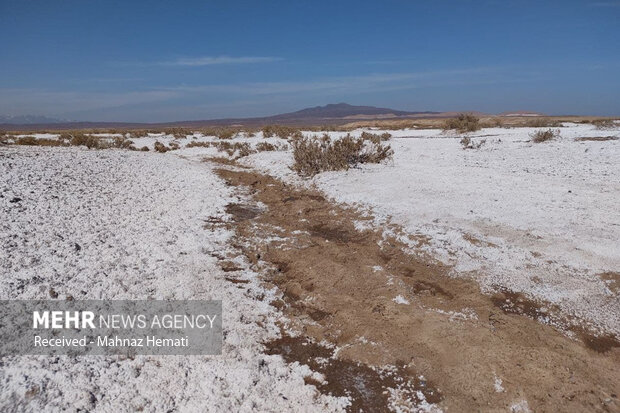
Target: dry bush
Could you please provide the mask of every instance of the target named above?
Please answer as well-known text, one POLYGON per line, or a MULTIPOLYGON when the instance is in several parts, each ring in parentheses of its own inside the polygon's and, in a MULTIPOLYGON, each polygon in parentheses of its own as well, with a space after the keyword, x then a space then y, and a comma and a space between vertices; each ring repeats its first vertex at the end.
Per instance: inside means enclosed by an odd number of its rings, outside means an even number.
POLYGON ((289 145, 285 143, 279 143, 273 144, 266 142, 259 142, 255 147, 255 151, 257 152, 270 151, 285 151, 289 149, 289 145))
POLYGON ((346 170, 361 163, 378 163, 393 156, 393 151, 390 146, 365 140, 348 135, 338 140, 332 141, 327 134, 320 139, 304 138, 293 141, 293 153, 295 162, 292 168, 301 176, 312 176, 324 171, 346 170))
POLYGON ((558 120, 556 120, 544 117, 536 117, 532 119, 530 119, 526 122, 526 126, 531 127, 560 127, 562 123, 558 120))
POLYGON ((367 140, 372 142, 376 144, 378 144, 383 141, 387 141, 391 139, 392 135, 389 133, 378 134, 374 134, 367 132, 362 132, 361 137, 363 140, 367 140))
POLYGON ((213 146, 213 143, 211 142, 189 142, 186 146, 186 148, 199 147, 208 147, 213 146))
POLYGON ((173 136, 176 139, 185 139, 190 132, 189 130, 184 128, 179 127, 177 128, 167 128, 162 131, 167 135, 173 136))
POLYGON ((481 140, 477 143, 473 141, 470 137, 463 137, 460 141, 461 146, 462 145, 463 149, 478 149, 483 146, 486 142, 486 139, 481 140))
POLYGON ((75 132, 72 136, 70 143, 73 146, 85 146, 90 149, 104 149, 110 146, 106 143, 108 142, 103 141, 96 137, 79 132, 75 132))
POLYGON ((226 141, 222 142, 212 143, 207 142, 201 143, 191 143, 188 147, 198 146, 199 147, 206 147, 213 146, 217 148, 221 152, 226 152, 231 158, 238 151, 238 158, 250 155, 250 154, 255 152, 251 147, 250 143, 244 142, 237 142, 233 143, 226 141))
POLYGON ((455 130, 460 133, 473 132, 481 129, 480 121, 479 118, 471 114, 462 113, 456 118, 451 118, 445 121, 443 130, 455 130))
POLYGON ((590 122, 594 125, 595 125, 596 129, 602 130, 613 129, 616 127, 615 122, 611 119, 597 119, 590 122))
POLYGON ((19 145, 36 146, 64 146, 64 143, 62 141, 55 139, 41 138, 37 139, 36 137, 32 136, 25 136, 16 139, 15 144, 19 145))
POLYGON ((560 129, 548 129, 546 130, 541 130, 537 131, 530 135, 531 139, 531 142, 538 143, 549 141, 558 138, 560 135, 560 129))
POLYGON ((268 138, 274 136, 284 139, 286 139, 290 137, 299 138, 301 137, 301 131, 297 128, 279 125, 267 125, 262 128, 263 137, 268 138))
POLYGON ((265 151, 275 151, 277 150, 276 146, 270 143, 266 142, 261 142, 256 145, 256 150, 260 152, 265 151))
POLYGON ((148 146, 142 146, 144 147, 140 148, 140 151, 146 152, 150 150, 149 149, 148 146))
POLYGON ((170 149, 160 142, 158 141, 157 140, 154 144, 154 150, 157 152, 164 153, 170 150, 170 149))
POLYGON ((216 136, 220 139, 230 139, 234 137, 237 133, 238 132, 234 129, 230 129, 226 128, 224 129, 220 129, 220 130, 216 132, 216 136))
POLYGON ((147 137, 148 135, 148 131, 146 130, 133 130, 129 132, 129 136, 132 138, 138 138, 147 137))
POLYGON ((236 143, 233 145, 233 149, 238 152, 238 158, 244 157, 256 152, 252 150, 252 149, 249 143, 236 143))
POLYGON ((203 128, 198 131, 205 136, 214 136, 220 139, 224 139, 226 140, 231 139, 242 132, 241 128, 233 127, 212 127, 208 128, 203 128))
MULTIPOLYGON (((131 148, 134 144, 133 140, 126 139, 123 137, 114 137, 111 143, 109 146, 114 148, 127 149, 131 149, 131 148)), ((135 145, 134 148, 135 150, 135 145)))
POLYGON ((219 150, 217 151, 226 152, 231 156, 232 156, 234 152, 233 144, 229 142, 216 142, 218 143, 214 143, 214 146, 219 150))

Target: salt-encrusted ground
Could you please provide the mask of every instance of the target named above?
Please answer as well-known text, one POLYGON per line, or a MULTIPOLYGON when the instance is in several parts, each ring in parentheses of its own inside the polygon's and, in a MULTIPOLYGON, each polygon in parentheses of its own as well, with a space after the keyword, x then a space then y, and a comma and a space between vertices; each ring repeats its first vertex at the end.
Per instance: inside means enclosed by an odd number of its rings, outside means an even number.
POLYGON ((103 299, 223 299, 225 334, 223 356, 199 356, 137 357, 133 360, 90 356, 77 359, 66 357, 7 357, 0 363, 0 411, 251 411, 301 411, 338 410, 345 400, 318 395, 313 386, 303 385, 308 368, 285 364, 280 356, 262 355, 260 342, 276 336, 278 331, 275 322, 278 316, 268 304, 270 293, 260 287, 255 274, 248 270, 242 275, 251 282, 243 290, 226 281, 212 254, 225 254, 230 233, 224 229, 205 225, 206 221, 228 220, 223 207, 238 197, 212 173, 208 164, 184 159, 178 156, 115 150, 98 151, 75 148, 5 147, 0 150, 0 299, 50 298, 103 299))
POLYGON ((389 142, 395 151, 393 163, 379 165, 367 165, 347 171, 321 173, 307 182, 301 182, 289 168, 293 161, 291 152, 262 152, 243 159, 244 163, 290 182, 314 184, 332 198, 371 211, 379 223, 389 220, 405 228, 410 233, 428 236, 428 244, 423 248, 444 262, 454 265, 454 275, 474 277, 486 291, 506 288, 557 304, 570 316, 578 316, 609 332, 620 334, 620 298, 599 275, 609 271, 618 273, 620 263, 620 140, 594 141, 575 141, 577 137, 620 136, 620 126, 613 130, 597 130, 591 125, 565 124, 558 140, 536 144, 529 142, 533 128, 485 129, 470 135, 475 142, 486 139, 486 143, 479 150, 464 150, 459 143, 460 137, 435 130, 413 130, 389 131, 395 137, 389 142))
MULTIPOLYGON (((165 153, 6 146, 0 148, 0 174, 1 298, 43 298, 58 294, 58 298, 221 298, 224 302, 226 336, 223 357, 140 357, 130 360, 89 357, 77 361, 66 358, 26 357, 7 359, 0 367, 0 410, 78 409, 109 411, 121 406, 129 410, 269 410, 335 410, 344 402, 318 395, 303 380, 310 371, 295 364, 287 366, 279 356, 262 356, 259 342, 277 336, 276 311, 267 304, 273 293, 260 288, 256 273, 246 269, 241 276, 251 281, 244 290, 226 280, 213 255, 239 254, 227 244, 232 236, 223 226, 204 224, 228 219, 223 207, 245 196, 216 178, 209 164, 199 161, 205 156, 227 156, 215 147, 183 148, 189 142, 219 141, 214 137, 197 134, 176 141, 182 149, 165 153)), ((250 155, 237 161, 293 184, 316 187, 335 200, 372 213, 375 225, 390 231, 390 221, 416 237, 411 249, 451 265, 453 276, 474 278, 486 292, 507 289, 558 305, 568 318, 585 320, 607 333, 620 335, 620 307, 617 280, 620 263, 620 162, 620 140, 579 141, 574 138, 620 136, 620 130, 598 130, 590 125, 566 124, 556 141, 534 144, 529 142, 533 129, 486 129, 470 135, 474 141, 487 140, 479 150, 463 150, 458 137, 435 130, 391 130, 394 161, 385 164, 364 166, 346 171, 323 173, 304 181, 291 172, 292 156, 290 149, 250 155)), ((136 147, 152 147, 156 140, 169 145, 174 137, 154 136, 134 139, 136 147)), ((394 304, 410 306, 415 297, 398 295, 394 304)), ((227 142, 265 142, 260 133, 254 138, 235 138, 227 142)), ((278 138, 269 138, 270 143, 285 142, 278 138)), ((248 268, 240 257, 236 264, 248 268)), ((344 133, 329 132, 335 138, 344 133)))

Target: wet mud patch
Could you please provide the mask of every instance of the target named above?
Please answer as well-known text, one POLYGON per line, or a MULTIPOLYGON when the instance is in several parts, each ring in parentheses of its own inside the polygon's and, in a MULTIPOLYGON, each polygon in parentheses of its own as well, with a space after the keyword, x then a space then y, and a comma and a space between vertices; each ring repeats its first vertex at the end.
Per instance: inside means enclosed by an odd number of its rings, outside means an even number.
POLYGON ((553 319, 555 323, 563 325, 566 330, 574 333, 576 337, 580 339, 587 348, 598 353, 605 353, 615 348, 620 347, 620 342, 616 336, 611 334, 596 334, 579 325, 570 324, 567 320, 562 320, 557 307, 542 304, 528 298, 520 293, 506 290, 493 296, 492 300, 495 306, 499 308, 505 313, 510 314, 524 315, 533 319, 553 319))
POLYGON ((227 205, 225 209, 226 213, 230 214, 235 222, 250 220, 256 218, 262 211, 258 208, 254 206, 245 204, 232 203, 227 205))
POLYGON ((445 290, 437 284, 432 282, 416 280, 414 281, 412 286, 412 290, 414 294, 429 294, 432 296, 440 295, 449 299, 453 298, 453 294, 445 290))
POLYGON ((537 319, 548 315, 548 310, 541 304, 527 297, 521 293, 507 290, 504 290, 493 295, 491 299, 494 305, 505 313, 510 314, 524 315, 533 319, 537 319))
POLYGON ((312 236, 324 239, 331 242, 344 243, 355 242, 361 235, 354 232, 337 227, 333 227, 328 225, 322 224, 310 226, 308 233, 309 232, 312 236))
POLYGON ((620 342, 617 337, 609 334, 598 336, 591 334, 592 333, 583 332, 580 336, 583 341, 588 348, 595 351, 599 353, 605 353, 615 348, 620 347, 620 342))
POLYGON ((390 366, 379 368, 374 368, 358 362, 335 358, 333 350, 310 341, 302 337, 295 337, 285 336, 279 339, 266 343, 266 353, 272 355, 280 355, 289 363, 297 362, 307 365, 314 371, 320 373, 325 381, 320 381, 311 377, 307 379, 305 383, 314 385, 320 392, 338 397, 347 397, 351 401, 346 411, 353 412, 389 412, 394 410, 393 403, 399 403, 391 398, 392 392, 397 391, 400 397, 415 405, 426 403, 436 404, 440 402, 442 397, 439 391, 428 382, 413 372, 402 367, 390 366))

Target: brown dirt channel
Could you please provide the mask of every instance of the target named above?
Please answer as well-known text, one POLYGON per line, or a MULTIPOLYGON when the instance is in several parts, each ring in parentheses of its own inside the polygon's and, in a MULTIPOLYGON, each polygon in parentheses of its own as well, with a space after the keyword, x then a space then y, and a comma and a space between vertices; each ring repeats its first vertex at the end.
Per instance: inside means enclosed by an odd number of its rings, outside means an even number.
POLYGON ((246 191, 252 197, 249 204, 231 204, 228 209, 236 235, 233 243, 265 277, 265 281, 278 287, 283 297, 271 304, 282 310, 299 336, 287 336, 265 345, 268 354, 280 354, 288 361, 306 364, 323 375, 326 381, 306 380, 321 392, 351 397, 350 411, 387 411, 390 403, 406 408, 424 400, 452 412, 478 411, 483 412, 510 411, 512 406, 525 400, 533 412, 620 412, 620 348, 616 337, 595 335, 582 328, 570 327, 564 332, 538 321, 553 314, 553 306, 533 301, 515 292, 504 291, 493 296, 483 295, 474 281, 449 277, 447 268, 427 257, 410 253, 397 239, 385 237, 381 230, 357 231, 354 221, 366 219, 355 211, 328 201, 319 192, 297 188, 253 171, 221 165, 217 172, 228 184, 246 191), (260 208, 253 202, 265 204, 267 208, 260 208), (393 299, 403 297, 409 304, 393 299))

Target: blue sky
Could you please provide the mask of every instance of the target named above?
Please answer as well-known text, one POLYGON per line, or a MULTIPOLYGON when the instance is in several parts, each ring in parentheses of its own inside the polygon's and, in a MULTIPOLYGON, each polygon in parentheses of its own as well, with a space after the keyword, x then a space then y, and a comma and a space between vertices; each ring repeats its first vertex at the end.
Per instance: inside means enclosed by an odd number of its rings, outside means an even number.
POLYGON ((523 0, 451 1, 278 1, 205 1, 70 1, 0 0, 0 114, 16 115, 31 114, 94 121, 163 121, 270 115, 328 103, 342 102, 423 111, 477 110, 494 113, 510 110, 531 110, 554 114, 620 115, 620 1, 527 1, 523 0))

